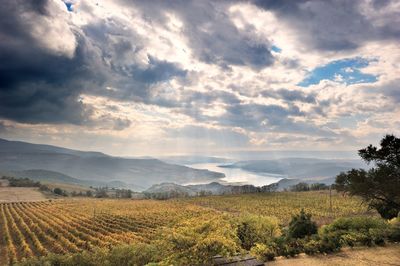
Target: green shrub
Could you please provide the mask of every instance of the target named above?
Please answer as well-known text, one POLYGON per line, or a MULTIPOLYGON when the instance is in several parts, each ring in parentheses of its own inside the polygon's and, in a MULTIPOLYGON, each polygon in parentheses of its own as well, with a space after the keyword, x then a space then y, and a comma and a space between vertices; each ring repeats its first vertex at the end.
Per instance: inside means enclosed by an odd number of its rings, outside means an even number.
POLYGON ((316 223, 311 220, 311 214, 305 213, 306 212, 302 209, 300 213, 298 215, 294 215, 291 220, 289 224, 288 232, 288 236, 294 238, 303 238, 303 237, 312 235, 317 233, 318 228, 316 224, 316 223))
POLYGON ((309 239, 309 240, 305 242, 304 247, 304 252, 308 255, 312 255, 316 254, 320 252, 320 247, 321 243, 319 239, 309 239))
POLYGON ((250 251, 250 253, 258 258, 259 260, 264 261, 269 261, 274 260, 274 259, 277 254, 273 244, 271 243, 267 245, 262 243, 256 243, 255 246, 252 247, 250 251))
POLYGON ((174 228, 170 229, 166 229, 160 242, 160 247, 167 255, 163 261, 168 265, 207 265, 211 263, 212 257, 217 255, 226 256, 230 256, 236 254, 240 249, 239 241, 235 233, 235 228, 232 222, 228 216, 222 216, 218 218, 199 217, 187 220, 179 224, 174 228))
POLYGON ((241 247, 247 250, 249 250, 254 246, 258 239, 258 236, 255 231, 252 227, 248 222, 243 222, 238 225, 237 230, 237 235, 240 241, 241 245, 241 247))
POLYGON ((304 250, 304 241, 301 239, 289 239, 286 245, 286 252, 285 256, 288 256, 293 257, 303 252, 304 250))
POLYGON ((386 229, 371 229, 369 230, 369 234, 371 238, 373 244, 377 245, 382 246, 385 244, 385 240, 387 240, 390 233, 390 229, 388 228, 384 228, 386 229))
POLYGON ((293 239, 285 237, 279 237, 274 239, 274 247, 277 255, 279 256, 292 257, 297 255, 300 253, 304 252, 304 240, 300 239, 293 239))
POLYGON ((350 232, 343 234, 340 235, 340 242, 342 246, 347 246, 345 245, 352 247, 358 245, 363 245, 370 246, 374 243, 373 242, 371 235, 367 233, 354 231, 350 231, 350 232))
POLYGON ((400 217, 396 217, 398 218, 394 218, 388 222, 390 226, 388 230, 388 239, 391 241, 396 242, 400 242, 400 217))
POLYGON ((361 217, 356 217, 346 218, 342 217, 344 218, 339 218, 330 224, 324 227, 323 230, 325 232, 341 232, 356 231, 367 232, 371 229, 385 229, 389 226, 385 220, 379 218, 361 217))
POLYGON ((256 215, 245 215, 239 218, 236 232, 241 244, 242 248, 249 250, 257 243, 269 243, 275 237, 280 235, 280 230, 278 221, 275 217, 271 217, 256 215))
POLYGON ((350 218, 341 218, 337 219, 332 223, 322 228, 321 233, 323 235, 334 235, 340 239, 341 245, 346 245, 352 247, 358 245, 368 246, 377 245, 383 245, 386 239, 390 233, 388 223, 384 220, 379 218, 357 217, 350 218))

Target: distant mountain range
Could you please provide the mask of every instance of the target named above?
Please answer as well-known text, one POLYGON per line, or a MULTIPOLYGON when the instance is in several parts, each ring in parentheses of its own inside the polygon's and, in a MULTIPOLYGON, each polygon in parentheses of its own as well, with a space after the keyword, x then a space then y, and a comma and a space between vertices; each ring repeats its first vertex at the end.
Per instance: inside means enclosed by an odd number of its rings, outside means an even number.
POLYGON ((344 171, 347 171, 353 168, 365 168, 368 166, 360 160, 352 159, 329 159, 301 158, 281 158, 283 159, 269 160, 257 160, 241 161, 226 165, 220 165, 220 167, 227 168, 239 168, 243 170, 260 174, 274 174, 288 176, 286 177, 297 179, 312 179, 319 178, 321 179, 333 177, 344 171))
POLYGON ((183 155, 181 156, 169 156, 157 157, 161 160, 165 162, 170 163, 184 165, 200 164, 205 163, 220 163, 218 164, 227 163, 231 163, 234 161, 226 158, 210 156, 192 155, 183 155))
POLYGON ((189 167, 166 163, 157 159, 130 159, 110 156, 99 152, 87 152, 74 150, 48 145, 34 144, 17 141, 11 141, 0 139, 0 173, 14 173, 18 175, 35 179, 41 178, 61 180, 65 182, 92 184, 105 184, 117 181, 118 184, 127 186, 135 190, 143 190, 155 184, 164 182, 185 183, 189 183, 210 182, 217 181, 224 177, 224 174, 205 170, 194 169, 189 167))
POLYGON ((104 186, 119 188, 129 188, 136 191, 143 191, 147 189, 154 191, 176 190, 185 191, 190 195, 203 191, 207 191, 214 194, 218 194, 235 190, 251 189, 250 186, 243 186, 226 183, 224 174, 207 170, 196 169, 178 164, 190 165, 202 163, 219 164, 223 168, 239 168, 246 171, 255 173, 261 176, 274 174, 288 177, 276 183, 277 190, 282 190, 301 182, 313 183, 318 182, 329 184, 334 183, 334 177, 341 172, 354 168, 364 168, 368 167, 361 161, 353 159, 325 159, 303 158, 288 158, 261 160, 251 160, 234 162, 230 159, 218 157, 195 155, 161 157, 161 160, 149 157, 135 158, 125 158, 109 156, 101 152, 81 151, 48 145, 35 144, 18 141, 11 141, 0 139, 0 175, 8 175, 16 177, 29 178, 37 181, 72 184, 97 187, 104 186), (184 184, 207 184, 199 185, 180 186, 184 184))

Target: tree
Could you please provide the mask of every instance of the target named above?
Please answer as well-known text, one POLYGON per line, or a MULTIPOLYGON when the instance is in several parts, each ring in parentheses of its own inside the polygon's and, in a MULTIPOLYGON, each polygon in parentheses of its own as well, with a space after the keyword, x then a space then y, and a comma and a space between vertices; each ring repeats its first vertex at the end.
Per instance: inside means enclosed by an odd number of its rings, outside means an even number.
POLYGON ((400 211, 400 139, 392 135, 387 135, 380 141, 380 148, 370 145, 363 149, 359 150, 358 154, 367 164, 371 164, 373 167, 367 171, 362 169, 353 169, 345 173, 340 173, 336 178, 336 182, 335 186, 337 190, 347 192, 351 195, 357 195, 363 198, 370 208, 376 209, 383 218, 390 219, 396 217, 400 211))
POLYGON ((65 196, 66 196, 66 194, 61 188, 55 187, 57 188, 54 188, 53 192, 58 195, 65 196))
POLYGON ((85 194, 87 197, 92 197, 93 195, 92 191, 91 190, 87 190, 85 194))
POLYGON ((290 187, 290 191, 298 192, 305 191, 309 191, 310 189, 310 188, 309 184, 308 184, 304 182, 301 182, 297 184, 290 187))
POLYGON ((108 196, 107 192, 107 188, 105 187, 103 188, 98 188, 95 193, 95 197, 98 198, 107 198, 108 196))
POLYGON ((289 224, 288 235, 293 238, 303 238, 306 236, 312 235, 317 233, 318 228, 315 222, 311 220, 311 214, 307 213, 306 214, 303 208, 300 213, 298 215, 294 215, 291 220, 289 224))

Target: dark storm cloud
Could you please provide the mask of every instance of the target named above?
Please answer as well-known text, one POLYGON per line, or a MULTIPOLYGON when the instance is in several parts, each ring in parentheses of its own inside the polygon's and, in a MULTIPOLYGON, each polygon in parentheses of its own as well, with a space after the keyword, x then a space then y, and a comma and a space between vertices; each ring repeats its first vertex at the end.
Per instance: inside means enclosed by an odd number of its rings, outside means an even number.
POLYGON ((3 133, 7 131, 7 127, 3 121, 0 121, 0 133, 3 133))
POLYGON ((127 6, 132 4, 137 8, 141 9, 146 19, 153 23, 158 23, 163 26, 170 19, 166 16, 167 12, 171 12, 177 16, 183 21, 183 32, 188 39, 192 50, 199 59, 210 64, 216 64, 229 69, 230 65, 248 66, 256 70, 266 67, 272 64, 274 60, 270 48, 271 45, 266 41, 260 41, 249 37, 248 33, 255 31, 253 28, 242 30, 237 29, 228 15, 227 10, 230 4, 235 2, 223 1, 146 1, 122 0, 127 6))
POLYGON ((183 77, 186 75, 187 71, 180 69, 176 64, 165 61, 158 60, 150 56, 149 59, 149 63, 145 69, 140 68, 136 66, 132 66, 131 70, 132 77, 136 80, 143 83, 151 84, 171 79, 173 77, 183 77))
POLYGON ((281 124, 285 120, 287 120, 289 116, 304 116, 305 114, 301 112, 297 106, 292 105, 288 108, 277 105, 244 104, 239 104, 237 105, 231 105, 226 109, 226 113, 219 118, 219 122, 225 125, 240 127, 257 131, 263 130, 268 126, 281 124))
POLYGON ((216 90, 212 90, 210 87, 207 93, 195 91, 186 91, 185 94, 185 102, 190 103, 200 103, 208 105, 208 104, 212 104, 217 101, 231 105, 234 104, 238 104, 241 102, 237 97, 235 94, 225 91, 216 90))
POLYGON ((288 102, 292 102, 297 101, 307 103, 316 103, 315 94, 309 93, 307 94, 302 91, 298 90, 279 89, 279 90, 272 91, 274 90, 265 90, 261 92, 261 95, 265 97, 269 97, 277 99, 281 99, 288 102))
POLYGON ((400 14, 395 11, 391 12, 379 17, 378 23, 374 23, 373 18, 368 17, 364 12, 366 6, 370 8, 372 13, 377 9, 387 6, 391 1, 374 1, 370 2, 360 1, 352 1, 340 0, 336 1, 314 0, 313 1, 303 0, 296 1, 286 0, 277 1, 273 0, 256 0, 252 3, 259 7, 276 13, 281 21, 300 32, 299 37, 303 43, 314 49, 332 51, 356 49, 368 41, 387 39, 398 40, 400 37, 400 29, 398 25, 400 21, 400 14))
MULTIPOLYGON (((128 61, 122 59, 141 50, 142 44, 139 37, 117 20, 100 21, 81 30, 69 25, 65 17, 60 17, 60 9, 54 2, 42 1, 8 0, 3 2, 0 11, 0 77, 0 117, 24 123, 57 123, 90 124, 96 121, 91 121, 92 108, 81 102, 79 98, 82 93, 105 95, 116 98, 125 98, 139 100, 149 97, 149 85, 170 79, 175 76, 183 76, 187 73, 174 64, 154 58, 150 56, 148 66, 138 67, 134 60, 128 61), (33 34, 36 26, 51 27, 57 20, 62 21, 75 37, 76 45, 75 49, 71 54, 61 51, 55 51, 43 45, 42 40, 49 37, 46 33, 39 38, 33 34), (116 86, 120 84, 124 84, 118 92, 108 95, 105 86, 116 86), (128 68, 128 72, 120 71, 128 68), (25 18, 22 14, 28 14, 25 18)), ((49 42, 60 42, 61 46, 71 40, 58 36, 49 42)), ((130 125, 126 123, 117 121, 115 125, 117 129, 130 125)))
POLYGON ((146 103, 171 108, 177 108, 181 112, 191 116, 199 112, 198 109, 203 108, 208 108, 212 109, 216 103, 220 103, 228 105, 239 104, 241 103, 240 99, 234 94, 230 92, 218 90, 214 90, 211 88, 206 88, 209 90, 207 92, 203 92, 186 89, 182 90, 180 93, 177 91, 174 97, 169 97, 161 92, 150 97, 147 99, 146 103))
POLYGON ((47 1, 12 1, 4 1, 0 10, 0 34, 2 38, 0 45, 0 98, 0 116, 9 119, 21 122, 34 123, 44 122, 49 123, 69 123, 80 124, 85 120, 90 110, 77 99, 83 86, 76 82, 83 77, 90 79, 94 77, 87 68, 87 62, 85 58, 85 47, 84 40, 77 35, 78 42, 74 57, 69 59, 66 55, 57 54, 42 47, 31 33, 32 28, 26 23, 40 23, 39 20, 46 16, 51 22, 53 18, 51 12, 47 8, 47 1), (31 21, 26 21, 21 18, 21 13, 29 13, 32 17, 31 21))

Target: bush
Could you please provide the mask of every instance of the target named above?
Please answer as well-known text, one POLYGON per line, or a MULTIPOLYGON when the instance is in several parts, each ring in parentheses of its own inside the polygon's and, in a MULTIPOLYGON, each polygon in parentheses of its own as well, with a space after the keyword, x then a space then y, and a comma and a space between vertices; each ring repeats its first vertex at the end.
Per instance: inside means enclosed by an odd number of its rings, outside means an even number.
POLYGON ((55 194, 63 196, 66 196, 65 190, 64 192, 61 188, 56 187, 56 189, 55 187, 53 191, 54 193, 55 194))
POLYGON ((236 254, 240 249, 239 241, 235 233, 235 228, 231 220, 226 215, 221 217, 212 219, 205 217, 199 217, 185 221, 179 224, 174 228, 170 229, 166 229, 160 241, 159 247, 168 255, 163 261, 168 265, 207 265, 211 263, 212 257, 217 255, 226 256, 230 256, 236 254))
POLYGON ((305 242, 304 247, 304 252, 308 255, 312 255, 316 254, 320 252, 320 247, 321 243, 320 240, 313 239, 309 239, 309 240, 305 242))
POLYGON ((387 229, 388 225, 385 220, 379 218, 361 217, 355 217, 347 218, 343 217, 337 219, 330 224, 324 227, 322 231, 325 232, 356 231, 368 232, 371 229, 387 229))
POLYGON ((280 232, 278 220, 274 217, 270 217, 257 215, 245 215, 240 217, 238 221, 237 231, 237 235, 240 241, 242 248, 249 250, 257 243, 263 243, 265 244, 271 241, 272 238, 280 235, 280 232))
POLYGON ((371 246, 373 243, 372 238, 369 234, 361 232, 351 231, 350 232, 343 234, 340 235, 340 242, 342 246, 347 246, 345 245, 352 247, 358 245, 362 245, 371 246))
POLYGON ((286 245, 286 249, 285 250, 286 254, 281 254, 288 257, 293 257, 303 252, 304 250, 304 241, 301 239, 289 239, 286 245))
POLYGON ((400 242, 400 216, 389 221, 390 226, 388 230, 388 239, 391 241, 396 242, 400 242))
POLYGON ((289 224, 288 235, 289 237, 294 238, 304 238, 305 236, 309 236, 317 233, 318 228, 316 224, 316 223, 311 220, 311 214, 305 213, 306 212, 302 209, 300 213, 300 214, 293 216, 292 219, 289 224))
POLYGON ((333 236, 334 234, 336 238, 339 238, 341 245, 346 245, 352 247, 358 245, 364 245, 369 246, 374 245, 383 245, 386 239, 390 233, 389 231, 389 227, 386 221, 378 218, 358 217, 354 217, 352 218, 341 218, 337 219, 332 223, 322 228, 321 233, 323 235, 328 235, 333 236))
POLYGON ((383 246, 385 243, 385 241, 388 237, 389 233, 390 233, 388 229, 371 229, 370 228, 369 233, 371 237, 371 243, 375 244, 376 245, 383 246))
POLYGON ((256 258, 262 261, 272 261, 277 254, 276 255, 276 251, 272 244, 266 245, 267 244, 257 243, 251 248, 250 253, 255 256, 256 256, 256 258))
POLYGON ((334 252, 339 251, 342 245, 341 245, 340 241, 340 237, 334 234, 327 234, 322 236, 318 244, 318 251, 321 253, 326 254, 334 252))
POLYGON ((257 242, 258 236, 255 231, 248 222, 243 222, 239 224, 237 230, 237 235, 240 241, 241 245, 241 247, 247 250, 250 250, 255 244, 257 242))

